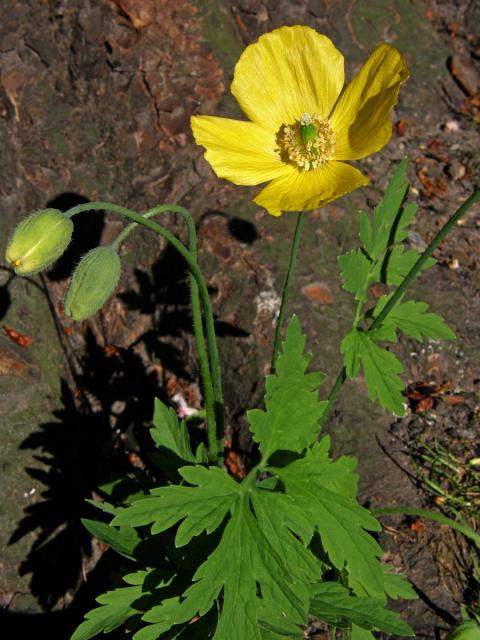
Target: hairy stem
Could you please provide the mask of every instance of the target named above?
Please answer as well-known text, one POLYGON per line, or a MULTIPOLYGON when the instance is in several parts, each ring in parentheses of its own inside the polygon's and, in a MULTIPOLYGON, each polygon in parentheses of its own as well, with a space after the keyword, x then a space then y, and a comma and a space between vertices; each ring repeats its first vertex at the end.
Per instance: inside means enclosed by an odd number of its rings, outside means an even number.
MULTIPOLYGON (((193 324, 198 356, 200 372, 204 388, 205 406, 207 418, 207 426, 209 450, 214 439, 218 441, 221 436, 217 431, 216 401, 222 401, 221 387, 213 384, 204 332, 199 289, 195 278, 190 271, 189 278, 192 314, 193 324)), ((184 219, 188 229, 189 249, 192 256, 197 262, 197 248, 195 224, 191 215, 188 210, 181 206, 173 204, 163 204, 155 207, 144 214, 144 218, 148 219, 162 213, 173 213, 181 215, 184 219)), ((139 226, 135 221, 129 225, 121 232, 112 245, 117 249, 133 230, 139 226)), ((210 354, 210 359, 214 360, 216 353, 216 341, 212 350, 212 344, 208 344, 208 350, 210 354)))
POLYGON ((297 220, 291 247, 290 260, 283 288, 280 309, 276 327, 271 366, 271 374, 275 372, 276 363, 280 347, 283 324, 288 300, 291 283, 295 270, 302 227, 304 220, 304 213, 297 213, 297 220))
MULTIPOLYGON (((214 328, 213 313, 206 283, 197 263, 196 257, 169 231, 146 217, 123 207, 109 203, 98 202, 77 205, 65 214, 68 218, 85 211, 100 210, 112 211, 152 230, 165 239, 180 253, 187 263, 195 283, 192 292, 192 299, 199 294, 201 299, 205 315, 206 328, 212 367, 215 376, 213 381, 210 385, 210 391, 207 391, 208 379, 204 379, 206 398, 207 403, 207 392, 213 394, 213 403, 209 402, 209 407, 206 403, 209 450, 209 458, 212 463, 218 463, 218 446, 217 423, 219 431, 223 431, 223 403, 221 385, 219 361, 214 328)), ((194 316, 194 325, 202 327, 200 310, 197 305, 194 309, 192 304, 192 312, 194 316)), ((123 236, 118 244, 134 229, 132 224, 122 232, 123 236)), ((171 211, 179 213, 182 208, 175 205, 164 205, 171 211)), ((205 342, 203 341, 204 351, 202 355, 203 362, 209 364, 206 355, 205 342)), ((199 349, 199 361, 202 338, 199 343, 196 330, 197 345, 199 349)), ((191 239, 193 220, 189 223, 189 235, 191 239)), ((149 216, 155 215, 152 210, 148 212, 149 216)), ((160 213, 161 207, 157 207, 156 213, 160 213)), ((201 361, 201 368, 202 378, 204 373, 201 361)))

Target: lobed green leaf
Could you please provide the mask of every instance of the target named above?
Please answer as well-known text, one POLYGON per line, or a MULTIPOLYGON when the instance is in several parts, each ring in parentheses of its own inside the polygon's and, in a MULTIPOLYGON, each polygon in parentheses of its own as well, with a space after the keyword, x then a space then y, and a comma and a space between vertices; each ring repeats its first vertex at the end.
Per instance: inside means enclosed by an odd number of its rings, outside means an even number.
POLYGON ((334 582, 324 582, 317 585, 311 605, 311 613, 327 623, 336 626, 344 626, 346 620, 368 630, 375 629, 396 635, 407 636, 414 635, 413 629, 400 618, 399 614, 385 609, 383 600, 353 596, 341 584, 334 582))
POLYGON ((297 506, 304 510, 314 524, 320 536, 322 544, 333 566, 340 570, 347 568, 350 584, 354 590, 383 598, 384 592, 381 566, 377 559, 382 553, 381 549, 374 539, 367 531, 377 531, 381 528, 377 520, 352 497, 352 485, 357 479, 348 478, 350 459, 333 462, 325 456, 325 448, 320 444, 312 447, 305 456, 284 468, 275 470, 285 486, 287 495, 294 499, 297 506))
POLYGON ((341 344, 341 352, 343 353, 347 376, 352 379, 359 373, 360 364, 362 367, 370 399, 378 401, 381 406, 398 416, 402 416, 404 412, 404 399, 401 393, 405 386, 398 374, 403 373, 403 366, 394 354, 378 346, 374 340, 374 335, 354 328, 346 335, 341 344))
MULTIPOLYGON (((399 329, 408 335, 420 341, 425 337, 436 339, 450 340, 455 339, 455 334, 448 326, 440 315, 433 313, 427 313, 428 307, 427 303, 410 300, 404 303, 397 303, 390 312, 382 326, 391 326, 394 330, 399 329)), ((378 316, 391 297, 391 295, 380 298, 373 312, 374 317, 378 316)))
POLYGON ((127 576, 132 586, 117 588, 98 597, 97 601, 101 606, 91 610, 85 617, 85 621, 80 624, 71 637, 71 640, 88 640, 101 632, 106 633, 112 631, 126 622, 136 618, 140 619, 143 612, 139 603, 142 596, 146 595, 145 583, 150 582, 150 591, 163 588, 169 585, 173 577, 157 570, 141 571, 127 576))
POLYGON ((383 564, 384 576, 384 581, 385 591, 390 598, 395 599, 401 598, 408 600, 417 599, 418 597, 412 586, 404 576, 395 572, 389 567, 383 564))
POLYGON ((117 528, 108 524, 88 519, 81 519, 82 523, 92 536, 107 544, 120 554, 130 557, 134 557, 134 549, 141 541, 141 539, 135 530, 129 527, 125 527, 117 528))
POLYGON ((373 224, 363 215, 360 220, 360 237, 369 256, 374 260, 380 257, 386 250, 389 245, 392 241, 392 231, 401 206, 408 190, 408 183, 406 177, 408 162, 406 158, 399 163, 399 164, 390 182, 380 203, 375 207, 373 219, 373 224))
POLYGON ((355 294, 355 300, 367 301, 367 289, 369 282, 369 278, 372 267, 372 263, 366 256, 360 248, 349 252, 338 257, 339 264, 342 278, 344 282, 343 288, 347 291, 355 294))
MULTIPOLYGON (((416 249, 405 250, 402 244, 396 244, 388 251, 384 259, 381 263, 378 268, 377 278, 389 285, 393 285, 397 286, 401 284, 421 255, 416 249)), ((430 257, 424 265, 422 270, 427 270, 436 264, 436 260, 430 257)))
POLYGON ((223 603, 214 640, 262 640, 261 619, 282 621, 289 627, 306 623, 310 594, 310 584, 320 576, 320 563, 287 526, 292 517, 288 513, 292 506, 291 500, 283 495, 259 490, 251 493, 251 505, 247 496, 242 496, 237 503, 232 516, 225 528, 220 544, 196 572, 193 585, 184 593, 185 599, 182 603, 184 615, 202 615, 210 609, 222 591, 223 603))
POLYGON ((152 534, 159 533, 168 529, 181 521, 175 540, 176 547, 180 547, 189 543, 191 539, 204 531, 210 533, 219 527, 239 494, 239 485, 222 470, 216 467, 190 466, 192 467, 182 467, 179 471, 182 477, 195 487, 179 486, 175 485, 154 489, 151 497, 139 500, 116 515, 111 524, 137 526, 152 524, 152 534))
POLYGON ((149 431, 157 447, 166 449, 177 456, 184 461, 194 463, 196 459, 191 450, 188 432, 184 421, 179 422, 177 415, 173 408, 169 408, 156 397, 154 404, 153 428, 149 431))
POLYGON ((304 353, 305 337, 302 333, 298 318, 294 315, 288 325, 282 353, 278 357, 275 374, 267 377, 266 382, 265 410, 255 409, 246 413, 254 440, 259 443, 259 447, 264 459, 268 459, 275 451, 284 450, 299 453, 315 441, 319 430, 319 421, 327 405, 327 401, 318 401, 318 388, 325 377, 322 373, 305 373, 311 356, 304 353))

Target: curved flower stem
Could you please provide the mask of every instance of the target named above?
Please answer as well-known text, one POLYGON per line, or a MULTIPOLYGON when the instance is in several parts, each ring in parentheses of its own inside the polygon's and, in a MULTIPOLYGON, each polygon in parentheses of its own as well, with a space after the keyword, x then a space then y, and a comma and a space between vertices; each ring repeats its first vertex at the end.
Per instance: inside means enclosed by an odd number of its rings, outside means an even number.
MULTIPOLYGON (((221 439, 221 434, 217 434, 216 429, 217 418, 216 413, 216 403, 222 403, 221 383, 219 375, 214 388, 210 367, 210 361, 208 356, 203 327, 203 322, 198 283, 190 271, 189 278, 193 324, 201 376, 203 382, 209 444, 213 438, 221 439)), ((184 219, 188 229, 189 249, 192 256, 197 262, 197 248, 195 224, 189 211, 180 205, 170 204, 165 204, 157 206, 143 214, 144 218, 148 219, 163 213, 173 213, 181 215, 184 219)), ((124 228, 112 244, 112 247, 117 250, 120 245, 130 234, 134 229, 139 227, 138 223, 134 222, 124 228)), ((217 353, 215 340, 213 346, 209 344, 210 359, 214 362, 217 353)), ((217 362, 217 369, 220 374, 220 369, 217 362)))
POLYGON ((291 282, 294 274, 298 252, 301 232, 304 220, 304 214, 301 212, 297 214, 297 220, 291 247, 290 259, 288 269, 283 288, 280 309, 276 327, 271 365, 271 374, 275 373, 276 362, 280 348, 282 330, 289 294, 291 282))
MULTIPOLYGON (((69 217, 81 212, 96 210, 107 210, 121 215, 154 231, 169 242, 180 253, 187 263, 198 290, 205 313, 206 326, 213 371, 216 364, 216 384, 214 381, 212 393, 214 397, 213 407, 206 406, 207 411, 211 409, 207 419, 207 423, 209 447, 209 458, 212 463, 218 463, 217 419, 219 431, 223 431, 223 406, 219 362, 214 329, 213 313, 206 283, 197 263, 196 258, 172 233, 147 217, 115 204, 100 202, 77 205, 64 214, 69 217)), ((124 234, 120 242, 134 229, 130 224, 120 235, 124 234)), ((166 205, 170 211, 174 211, 173 206, 177 210, 177 205, 166 205)), ((155 215, 151 209, 148 216, 155 215)), ((193 310, 195 323, 195 314, 200 310, 193 310)), ((158 207, 156 213, 160 213, 158 207)), ((191 231, 189 226, 189 236, 191 231)))
MULTIPOLYGON (((380 326, 414 280, 419 274, 427 261, 452 229, 467 211, 478 201, 480 201, 480 189, 477 189, 455 212, 438 232, 422 254, 418 259, 402 282, 397 288, 388 302, 367 330, 368 332, 372 331, 380 326)), ((346 379, 346 372, 345 367, 342 367, 333 386, 327 399, 328 403, 319 423, 320 428, 324 425, 330 413, 334 403, 346 379)))

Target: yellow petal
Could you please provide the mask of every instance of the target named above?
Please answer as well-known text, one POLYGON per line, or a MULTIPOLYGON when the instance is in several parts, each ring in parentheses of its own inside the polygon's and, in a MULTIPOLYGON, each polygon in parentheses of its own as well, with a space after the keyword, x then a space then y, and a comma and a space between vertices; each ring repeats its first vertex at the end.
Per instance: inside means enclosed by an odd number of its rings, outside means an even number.
POLYGON ((390 140, 392 129, 390 113, 397 100, 399 89, 409 76, 407 65, 402 55, 394 48, 386 44, 380 44, 369 57, 358 74, 343 92, 333 111, 330 122, 337 136, 335 156, 339 160, 351 160, 363 158, 381 149, 390 140))
POLYGON ((212 116, 192 116, 191 121, 192 130, 197 144, 204 146, 206 150, 205 157, 219 177, 227 179, 238 185, 256 185, 281 175, 284 166, 275 150, 276 144, 274 134, 255 123, 247 122, 212 116))
POLYGON ((328 117, 340 93, 344 83, 344 63, 342 54, 336 49, 330 39, 305 26, 280 27, 261 36, 257 42, 247 47, 241 56, 236 66, 231 90, 246 115, 253 121, 265 127, 277 132, 282 124, 291 124, 300 118, 303 113, 317 114, 320 119, 328 117))
POLYGON ((332 161, 315 170, 301 171, 295 167, 286 164, 283 175, 270 182, 258 195, 253 202, 265 208, 272 215, 279 216, 285 211, 307 211, 324 205, 359 187, 364 186, 369 182, 368 178, 355 168, 343 162, 332 161))

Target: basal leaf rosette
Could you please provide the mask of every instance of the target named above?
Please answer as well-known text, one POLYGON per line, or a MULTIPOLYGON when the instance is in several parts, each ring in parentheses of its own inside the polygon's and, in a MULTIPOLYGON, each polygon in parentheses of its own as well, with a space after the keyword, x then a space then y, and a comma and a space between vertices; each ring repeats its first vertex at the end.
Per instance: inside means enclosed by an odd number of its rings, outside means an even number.
POLYGON ((306 26, 280 27, 261 36, 258 41, 245 49, 236 66, 231 90, 250 122, 211 116, 193 116, 191 122, 195 141, 206 149, 205 157, 218 176, 239 185, 257 185, 268 182, 253 201, 277 217, 286 211, 306 211, 322 206, 351 191, 368 183, 368 178, 346 161, 361 159, 382 149, 392 136, 390 113, 397 100, 399 89, 409 75, 405 59, 394 47, 382 43, 375 49, 351 83, 344 88, 344 59, 329 38, 306 26))

